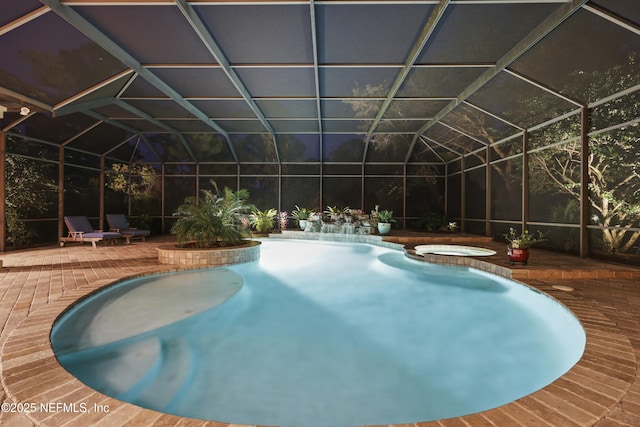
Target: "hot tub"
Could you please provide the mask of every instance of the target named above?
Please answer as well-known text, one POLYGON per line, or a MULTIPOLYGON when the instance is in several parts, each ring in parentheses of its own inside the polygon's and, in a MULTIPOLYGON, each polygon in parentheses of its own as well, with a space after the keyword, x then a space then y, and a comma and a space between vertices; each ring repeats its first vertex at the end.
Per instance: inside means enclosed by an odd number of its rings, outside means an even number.
POLYGON ((488 256, 495 255, 497 251, 485 248, 468 246, 458 245, 436 244, 432 244, 428 245, 419 245, 414 247, 417 255, 430 254, 444 255, 465 256, 488 256))

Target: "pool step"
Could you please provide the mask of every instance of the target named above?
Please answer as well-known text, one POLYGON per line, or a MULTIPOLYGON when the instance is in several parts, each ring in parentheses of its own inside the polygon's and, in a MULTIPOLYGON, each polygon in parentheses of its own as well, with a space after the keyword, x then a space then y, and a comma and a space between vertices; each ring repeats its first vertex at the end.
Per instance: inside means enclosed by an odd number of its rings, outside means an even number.
POLYGON ((192 352, 187 340, 182 336, 162 344, 162 362, 151 381, 146 384, 145 388, 138 393, 131 401, 135 404, 155 410, 170 412, 172 406, 179 402, 185 387, 189 385, 193 378, 194 372, 194 360, 192 352))
POLYGON ((78 378, 86 384, 104 393, 124 399, 131 393, 136 393, 136 389, 144 388, 146 384, 156 375, 156 371, 160 366, 162 350, 160 341, 155 336, 136 342, 121 341, 71 352, 59 357, 62 364, 78 378))

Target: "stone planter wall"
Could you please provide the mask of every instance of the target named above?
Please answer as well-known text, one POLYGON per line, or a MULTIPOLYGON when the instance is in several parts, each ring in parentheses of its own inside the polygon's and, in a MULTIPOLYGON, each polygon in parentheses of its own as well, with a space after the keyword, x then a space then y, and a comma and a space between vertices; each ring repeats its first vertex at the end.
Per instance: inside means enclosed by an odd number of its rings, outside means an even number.
POLYGON ((179 248, 172 244, 158 247, 158 261, 163 264, 169 264, 187 267, 197 267, 208 266, 213 267, 244 263, 258 260, 260 257, 260 241, 248 241, 248 245, 223 248, 179 248))

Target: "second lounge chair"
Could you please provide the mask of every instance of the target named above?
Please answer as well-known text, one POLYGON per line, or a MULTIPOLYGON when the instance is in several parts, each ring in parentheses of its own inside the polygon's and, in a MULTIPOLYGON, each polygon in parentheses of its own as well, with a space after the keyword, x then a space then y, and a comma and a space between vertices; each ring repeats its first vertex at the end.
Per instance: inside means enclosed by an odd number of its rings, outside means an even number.
POLYGON ((125 214, 107 214, 106 217, 108 223, 111 231, 119 232, 127 241, 127 243, 131 243, 131 238, 137 237, 141 237, 143 242, 149 234, 150 236, 150 231, 130 227, 126 218, 125 214))

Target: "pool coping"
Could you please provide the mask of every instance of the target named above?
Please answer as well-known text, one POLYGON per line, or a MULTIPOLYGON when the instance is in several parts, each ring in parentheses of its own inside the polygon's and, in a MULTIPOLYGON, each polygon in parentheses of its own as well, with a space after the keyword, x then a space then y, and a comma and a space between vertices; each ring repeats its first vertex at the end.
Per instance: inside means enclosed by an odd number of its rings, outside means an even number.
MULTIPOLYGON (((106 396, 86 386, 66 371, 57 361, 50 344, 49 335, 54 321, 80 298, 123 279, 170 271, 159 264, 157 271, 111 279, 98 280, 91 283, 91 289, 83 289, 68 293, 47 305, 28 314, 9 334, 2 348, 0 359, 2 366, 2 383, 16 410, 20 409, 33 422, 40 425, 100 425, 131 425, 142 424, 231 426, 225 423, 192 419, 166 414, 143 408, 106 396), (72 405, 64 408, 45 406, 53 404, 72 405), (26 413, 33 403, 37 410, 26 413), (96 409, 108 408, 108 412, 92 411, 96 409), (53 410, 44 412, 42 406, 53 410)), ((587 335, 587 340, 584 355, 566 374, 542 389, 515 401, 491 410, 452 419, 475 425, 488 422, 492 425, 582 425, 593 425, 622 400, 636 378, 636 362, 635 353, 628 337, 616 331, 613 322, 597 310, 567 296, 559 301, 571 310, 581 322, 587 335)), ((441 425, 445 421, 417 422, 419 427, 441 425)), ((456 258, 475 260, 468 257, 437 256, 449 262, 456 258)), ((382 246, 389 246, 398 249, 401 244, 385 242, 382 246)))
POLYGON ((481 259, 472 256, 458 256, 433 254, 427 253, 418 255, 414 249, 407 249, 404 244, 384 240, 386 236, 378 235, 366 235, 331 233, 322 233, 295 231, 290 231, 286 230, 279 234, 273 234, 268 237, 272 239, 293 240, 314 240, 329 241, 351 243, 366 243, 388 248, 404 251, 406 256, 415 260, 442 265, 473 268, 507 278, 512 280, 513 276, 511 269, 494 264, 486 260, 481 259))

